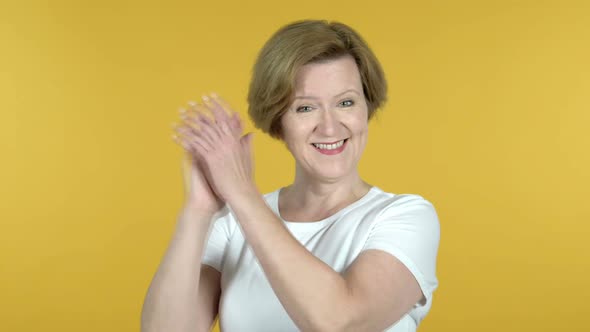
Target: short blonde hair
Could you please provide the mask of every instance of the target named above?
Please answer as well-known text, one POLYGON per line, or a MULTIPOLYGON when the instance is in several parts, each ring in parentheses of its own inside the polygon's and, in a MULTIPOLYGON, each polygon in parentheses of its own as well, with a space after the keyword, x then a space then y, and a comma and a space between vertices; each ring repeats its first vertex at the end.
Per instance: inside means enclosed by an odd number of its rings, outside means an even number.
POLYGON ((383 70, 378 60, 362 37, 350 27, 340 22, 329 22, 325 20, 300 20, 281 27, 265 44, 261 50, 254 65, 248 95, 248 112, 255 126, 272 137, 278 139, 282 138, 280 119, 293 101, 294 85, 296 74, 300 67, 309 63, 330 60, 346 55, 351 55, 358 66, 364 93, 368 108, 368 120, 384 104, 387 98, 387 84, 383 70))

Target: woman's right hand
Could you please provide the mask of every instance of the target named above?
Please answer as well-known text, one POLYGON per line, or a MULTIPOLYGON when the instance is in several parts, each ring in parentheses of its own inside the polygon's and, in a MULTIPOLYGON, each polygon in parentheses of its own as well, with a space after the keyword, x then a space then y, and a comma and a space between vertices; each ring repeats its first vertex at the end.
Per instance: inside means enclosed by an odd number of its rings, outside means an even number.
POLYGON ((212 215, 218 211, 223 207, 224 203, 207 182, 205 172, 207 171, 205 163, 200 160, 199 156, 194 155, 187 151, 183 159, 182 164, 185 193, 185 208, 207 215, 212 215))
MULTIPOLYGON (((199 212, 212 215, 221 209, 225 203, 209 184, 207 178, 210 174, 205 163, 193 145, 197 144, 192 138, 198 132, 198 121, 195 117, 196 113, 196 108, 201 106, 191 101, 189 110, 181 109, 181 123, 175 126, 176 134, 172 137, 177 143, 183 147, 186 152, 182 162, 183 175, 185 191, 185 207, 199 212)), ((242 127, 238 114, 234 112, 231 118, 231 129, 237 137, 241 137, 242 127)))

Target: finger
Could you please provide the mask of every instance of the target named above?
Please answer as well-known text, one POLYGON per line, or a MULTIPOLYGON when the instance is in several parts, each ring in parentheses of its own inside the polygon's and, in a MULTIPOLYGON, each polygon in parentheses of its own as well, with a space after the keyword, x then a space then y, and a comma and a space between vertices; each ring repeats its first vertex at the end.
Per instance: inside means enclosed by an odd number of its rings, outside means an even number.
POLYGON ((206 107, 203 106, 198 103, 190 101, 189 104, 190 105, 189 110, 181 115, 182 118, 186 120, 198 130, 199 126, 198 115, 200 113, 204 115, 207 111, 206 107))
POLYGON ((195 133, 189 128, 185 125, 180 125, 175 128, 176 134, 173 135, 173 139, 179 144, 188 152, 192 154, 197 153, 195 146, 194 137, 196 137, 195 133))
POLYGON ((232 121, 232 125, 240 134, 241 135, 243 128, 242 122, 240 117, 238 113, 237 112, 233 114, 232 121))
POLYGON ((215 93, 211 93, 211 96, 215 102, 221 106, 224 111, 226 111, 227 116, 228 116, 229 118, 231 113, 235 113, 232 109, 231 105, 221 97, 215 93))
POLYGON ((211 94, 212 100, 221 106, 222 110, 224 110, 224 120, 230 123, 230 127, 233 129, 237 129, 241 130, 240 117, 240 113, 233 111, 231 105, 222 98, 213 92, 211 94))
POLYGON ((227 122, 223 122, 220 124, 220 128, 222 132, 222 133, 228 136, 231 136, 236 137, 233 132, 229 126, 227 122))
MULTIPOLYGON (((200 151, 211 152, 215 146, 210 143, 210 142, 206 135, 204 135, 202 131, 195 131, 197 132, 192 132, 186 135, 189 139, 188 141, 195 150, 200 151)), ((205 157, 205 155, 201 156, 205 157)))
POLYGON ((231 105, 222 98, 216 94, 212 92, 213 101, 217 102, 226 112, 224 112, 228 118, 224 119, 230 123, 229 126, 236 138, 240 137, 242 133, 242 125, 240 119, 239 113, 232 110, 231 105))
POLYGON ((174 135, 173 139, 174 139, 176 143, 180 145, 184 149, 187 154, 193 155, 197 154, 197 151, 194 146, 194 143, 189 139, 185 136, 181 135, 174 135))
MULTIPOLYGON (((214 121, 207 117, 203 119, 209 126, 215 134, 214 138, 222 139, 224 135, 232 136, 238 138, 234 133, 231 127, 232 118, 227 115, 225 110, 213 111, 214 115, 215 116, 221 112, 225 114, 223 118, 221 118, 217 115, 217 119, 214 121)), ((211 106, 211 103, 208 104, 211 106)))
POLYGON ((184 148, 186 150, 190 152, 191 148, 180 135, 174 134, 172 136, 173 141, 177 144, 184 148))
POLYGON ((185 136, 189 130, 184 123, 173 123, 172 126, 174 132, 173 135, 173 139, 175 135, 176 136, 180 137, 181 136, 185 136))
POLYGON ((220 136, 218 132, 213 129, 214 124, 208 119, 200 114, 198 114, 197 117, 201 125, 199 130, 198 135, 208 142, 211 147, 215 147, 220 140, 220 136))
POLYGON ((241 137, 242 131, 241 122, 240 124, 239 116, 237 112, 235 112, 231 117, 229 124, 230 130, 232 131, 233 135, 237 140, 241 137))
POLYGON ((200 130, 200 124, 197 117, 199 113, 193 110, 189 110, 183 117, 183 120, 189 128, 196 132, 196 131, 200 130))
POLYGON ((231 119, 229 121, 225 121, 213 123, 210 124, 211 128, 217 133, 217 137, 221 140, 225 140, 228 137, 232 137, 235 141, 239 140, 240 135, 236 130, 232 128, 231 119))
POLYGON ((181 136, 188 137, 195 136, 197 133, 197 129, 196 129, 185 121, 181 124, 176 126, 175 131, 181 136))
POLYGON ((204 160, 206 155, 210 152, 209 151, 205 143, 199 137, 195 137, 193 141, 193 146, 199 155, 201 157, 198 159, 202 159, 204 160))
POLYGON ((231 128, 234 129, 238 129, 238 131, 242 131, 242 126, 240 118, 240 114, 237 112, 232 110, 232 107, 222 98, 216 94, 212 93, 213 100, 217 102, 218 104, 222 106, 225 111, 227 116, 226 121, 229 121, 231 124, 231 128))
POLYGON ((209 106, 208 107, 206 103, 201 104, 199 103, 195 105, 193 110, 195 115, 201 114, 205 119, 206 120, 208 120, 208 123, 213 124, 215 123, 215 117, 212 110, 211 110, 209 106))
POLYGON ((247 134, 241 139, 242 146, 248 150, 246 151, 250 151, 252 138, 253 138, 254 133, 251 132, 247 134))
POLYGON ((201 107, 203 106, 199 103, 194 101, 189 101, 188 103, 189 107, 189 110, 193 112, 197 111, 200 105, 201 107))
POLYGON ((216 99, 217 98, 211 98, 207 95, 203 95, 203 100, 205 104, 211 111, 212 112, 216 122, 219 123, 229 121, 230 118, 227 111, 226 110, 216 99))
POLYGON ((187 109, 182 107, 178 109, 179 115, 181 118, 186 115, 187 109))
POLYGON ((188 101, 187 103, 189 106, 189 108, 193 108, 197 103, 197 102, 190 100, 192 101, 188 101))
POLYGON ((178 125, 176 129, 181 139, 179 142, 182 143, 183 147, 192 153, 201 154, 211 151, 214 145, 211 135, 212 131, 202 132, 205 126, 212 123, 208 118, 208 117, 202 114, 200 105, 193 101, 188 101, 189 107, 188 111, 182 107, 179 111, 183 120, 182 125, 178 125))
POLYGON ((215 122, 207 115, 208 111, 207 107, 203 105, 195 103, 191 106, 191 111, 187 113, 186 118, 191 124, 195 132, 201 132, 205 131, 209 135, 205 135, 211 140, 211 144, 220 135, 215 135, 215 131, 213 130, 216 126, 215 122), (206 128, 209 127, 209 129, 206 128))

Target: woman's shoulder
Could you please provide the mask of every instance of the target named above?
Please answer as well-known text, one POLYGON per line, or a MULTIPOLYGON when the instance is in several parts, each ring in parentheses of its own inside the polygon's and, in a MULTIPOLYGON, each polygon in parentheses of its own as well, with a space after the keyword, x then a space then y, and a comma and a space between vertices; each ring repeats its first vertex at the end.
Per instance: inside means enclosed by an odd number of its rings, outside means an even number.
POLYGON ((395 207, 398 208, 423 205, 429 206, 433 206, 433 203, 431 202, 422 195, 414 193, 401 193, 401 194, 385 191, 379 187, 375 186, 370 190, 376 192, 371 198, 372 202, 380 203, 386 207, 391 208, 395 207))
POLYGON ((398 217, 411 218, 419 215, 431 220, 438 220, 437 216, 436 209, 433 203, 422 195, 414 193, 405 193, 399 194, 385 191, 377 187, 373 187, 376 193, 371 199, 372 203, 372 207, 378 211, 377 214, 378 217, 398 217))
POLYGON ((379 202, 375 217, 375 221, 379 221, 390 222, 396 224, 408 224, 421 225, 429 229, 436 229, 440 228, 438 214, 433 203, 422 195, 406 193, 402 194, 395 194, 378 189, 378 194, 374 199, 379 202))

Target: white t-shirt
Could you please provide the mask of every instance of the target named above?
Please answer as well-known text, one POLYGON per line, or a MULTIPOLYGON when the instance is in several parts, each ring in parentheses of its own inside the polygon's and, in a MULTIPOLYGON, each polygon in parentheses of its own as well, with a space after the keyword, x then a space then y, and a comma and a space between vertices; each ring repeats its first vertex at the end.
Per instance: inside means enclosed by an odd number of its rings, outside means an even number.
MULTIPOLYGON (((403 263, 415 277, 426 299, 423 305, 418 303, 396 323, 385 330, 391 332, 413 332, 432 306, 433 291, 437 288, 436 262, 440 233, 440 228, 437 214, 432 204, 421 196, 412 194, 396 194, 384 192, 374 185, 366 195, 328 218, 313 222, 290 222, 280 218, 294 237, 312 253, 339 273, 343 273, 363 250, 378 249, 391 254, 403 263)), ((284 309, 273 290, 250 246, 245 240, 242 230, 232 210, 226 205, 215 217, 209 232, 209 237, 201 263, 209 265, 221 272, 221 296, 219 306, 220 327, 223 332, 275 332, 298 331, 297 327, 284 309)), ((279 190, 262 195, 267 204, 279 218, 278 203, 279 190)))

